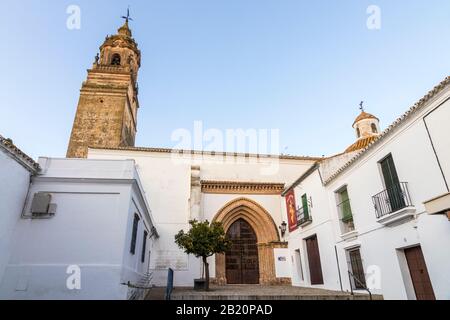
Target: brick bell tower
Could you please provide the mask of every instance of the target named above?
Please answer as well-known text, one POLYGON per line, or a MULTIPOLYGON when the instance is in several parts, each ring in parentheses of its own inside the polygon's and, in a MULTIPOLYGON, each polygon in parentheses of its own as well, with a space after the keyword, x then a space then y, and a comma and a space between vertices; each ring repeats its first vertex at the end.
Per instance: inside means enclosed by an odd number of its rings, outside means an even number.
POLYGON ((83 82, 67 153, 67 158, 86 158, 88 147, 111 147, 134 146, 137 129, 137 111, 139 107, 137 78, 141 60, 141 54, 137 44, 132 37, 132 33, 129 27, 129 15, 128 13, 124 25, 118 29, 118 35, 107 36, 100 49, 100 53, 95 58, 92 68, 88 70, 87 80, 83 82))

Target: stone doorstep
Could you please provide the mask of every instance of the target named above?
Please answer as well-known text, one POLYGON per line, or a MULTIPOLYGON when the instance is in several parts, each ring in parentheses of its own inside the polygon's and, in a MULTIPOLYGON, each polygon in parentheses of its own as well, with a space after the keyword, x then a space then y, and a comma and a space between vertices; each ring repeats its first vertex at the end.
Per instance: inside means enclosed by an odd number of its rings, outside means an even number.
MULTIPOLYGON (((285 287, 281 286, 265 287, 231 287, 213 287, 211 292, 195 292, 190 288, 175 288, 172 294, 172 300, 231 300, 317 300, 369 300, 369 295, 365 293, 357 293, 353 296, 349 293, 345 292, 333 291, 323 289, 294 287, 285 287)), ((373 300, 383 300, 382 295, 373 295, 373 300)))
MULTIPOLYGON (((238 300, 255 300, 276 301, 280 301, 315 300, 325 301, 326 300, 356 300, 358 301, 369 300, 369 295, 359 295, 351 296, 350 294, 346 295, 314 295, 292 296, 282 295, 278 296, 248 295, 217 295, 213 296, 203 295, 186 295, 180 294, 178 295, 172 295, 172 300, 177 301, 197 301, 218 300, 222 301, 231 300, 229 301, 238 300)), ((373 300, 383 300, 383 297, 379 295, 373 295, 373 300)))

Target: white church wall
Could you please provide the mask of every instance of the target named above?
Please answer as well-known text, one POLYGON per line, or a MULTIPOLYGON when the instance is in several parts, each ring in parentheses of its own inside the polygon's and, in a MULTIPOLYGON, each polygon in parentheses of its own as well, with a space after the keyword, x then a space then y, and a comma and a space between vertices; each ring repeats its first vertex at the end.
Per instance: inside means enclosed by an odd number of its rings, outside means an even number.
POLYGON ((4 271, 9 259, 11 251, 11 239, 15 225, 20 219, 30 181, 30 172, 10 156, 1 149, 0 150, 0 230, 0 281, 3 277, 4 271))
MULTIPOLYGON (((185 156, 183 161, 169 153, 119 150, 107 150, 89 149, 88 159, 134 159, 148 200, 151 204, 153 215, 155 219, 160 237, 159 241, 155 244, 152 261, 150 267, 155 276, 155 284, 160 285, 166 285, 167 279, 167 270, 170 266, 175 271, 174 282, 176 286, 192 286, 193 279, 201 277, 202 267, 199 259, 184 254, 177 246, 174 241, 174 237, 181 229, 188 230, 190 217, 191 171, 191 166, 200 166, 200 172, 201 180, 228 181, 293 183, 296 178, 307 170, 314 162, 310 160, 301 161, 271 158, 265 158, 248 160, 244 157, 232 158, 227 157, 224 163, 224 158, 219 156, 201 155, 185 156), (270 170, 270 174, 261 174, 270 170)), ((217 212, 231 200, 247 195, 218 195, 202 194, 202 206, 201 211, 203 218, 211 221, 217 212)), ((278 227, 285 218, 281 215, 281 201, 280 196, 248 195, 248 198, 256 201, 270 213, 278 227)), ((209 260, 211 276, 215 275, 215 260, 213 256, 209 260)))
MULTIPOLYGON (((30 199, 26 204, 25 211, 29 217, 32 195, 37 192, 47 192, 52 194, 52 202, 57 205, 56 214, 52 217, 41 219, 21 219, 14 230, 12 254, 0 286, 0 298, 17 299, 127 299, 128 288, 120 283, 135 280, 125 270, 129 269, 136 273, 141 270, 124 258, 124 251, 129 248, 129 235, 131 231, 129 227, 132 199, 136 195, 131 184, 135 177, 133 161, 99 161, 56 159, 41 159, 43 171, 41 176, 36 177, 30 189, 30 199), (69 266, 78 266, 80 271, 81 288, 72 290, 65 283, 71 274, 67 273, 69 266)), ((142 241, 138 240, 136 254, 140 258, 139 246, 142 241)))

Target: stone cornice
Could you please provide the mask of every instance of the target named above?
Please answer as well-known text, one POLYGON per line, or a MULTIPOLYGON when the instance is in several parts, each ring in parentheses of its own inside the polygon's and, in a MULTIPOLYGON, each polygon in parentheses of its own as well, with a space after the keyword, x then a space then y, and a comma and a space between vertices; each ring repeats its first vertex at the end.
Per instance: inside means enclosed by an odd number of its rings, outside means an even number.
POLYGON ((199 155, 203 156, 226 157, 237 157, 254 158, 261 159, 288 160, 309 161, 314 162, 323 160, 324 158, 305 156, 283 155, 257 154, 251 154, 231 152, 207 151, 189 150, 173 149, 169 148, 135 147, 109 147, 105 146, 103 147, 89 146, 90 149, 101 150, 125 151, 138 152, 165 153, 173 153, 179 155, 199 155))
POLYGON ((202 193, 217 194, 253 194, 276 195, 280 195, 283 191, 284 187, 284 183, 271 183, 249 182, 220 181, 201 181, 201 187, 202 193))
POLYGON ((39 164, 32 159, 31 157, 26 154, 15 145, 11 139, 7 139, 0 135, 0 147, 12 157, 16 161, 31 173, 34 174, 38 173, 40 170, 39 164))

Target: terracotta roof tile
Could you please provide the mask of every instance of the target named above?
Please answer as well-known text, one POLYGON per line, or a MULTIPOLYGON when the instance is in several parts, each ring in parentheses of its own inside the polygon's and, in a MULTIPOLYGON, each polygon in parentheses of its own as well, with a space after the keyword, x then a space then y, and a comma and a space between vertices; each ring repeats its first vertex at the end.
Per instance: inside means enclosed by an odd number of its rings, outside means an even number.
POLYGON ((348 153, 363 149, 367 147, 379 137, 375 135, 373 136, 368 137, 360 139, 359 139, 353 144, 345 150, 345 153, 348 153))

